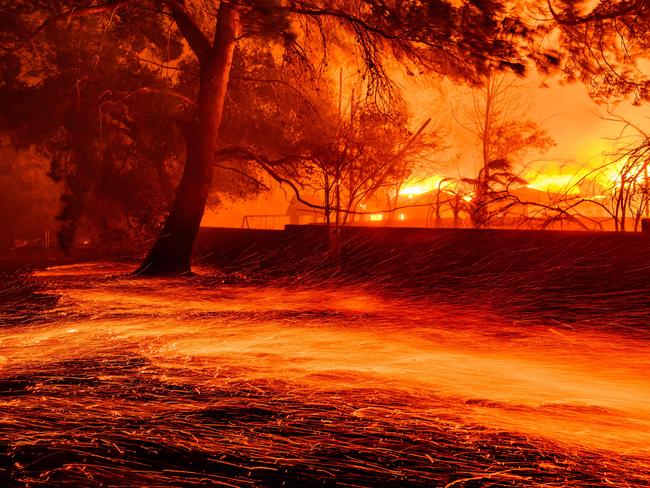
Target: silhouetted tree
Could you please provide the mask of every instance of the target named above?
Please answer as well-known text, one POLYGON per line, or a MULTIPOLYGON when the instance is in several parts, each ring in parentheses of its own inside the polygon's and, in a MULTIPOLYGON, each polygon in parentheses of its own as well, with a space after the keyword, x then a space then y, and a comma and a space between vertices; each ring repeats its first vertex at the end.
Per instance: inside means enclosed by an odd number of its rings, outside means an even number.
POLYGON ((610 154, 605 156, 610 160, 589 172, 588 177, 599 182, 599 193, 596 197, 586 198, 586 203, 597 204, 610 215, 614 223, 614 230, 624 232, 630 230, 640 230, 641 218, 650 216, 650 183, 648 169, 650 162, 650 137, 638 127, 638 133, 634 139, 624 144, 620 142, 617 148, 610 154), (628 225, 631 219, 632 226, 628 225))
MULTIPOLYGON (((121 19, 104 16, 81 16, 64 29, 59 24, 57 5, 32 2, 16 2, 8 9, 15 9, 13 17, 3 16, 4 21, 13 20, 12 30, 3 31, 3 42, 12 35, 16 36, 15 45, 5 46, 0 65, 4 70, 0 81, 1 127, 19 150, 31 148, 50 162, 50 176, 63 186, 62 205, 59 213, 61 246, 66 249, 72 246, 77 229, 81 226, 86 234, 109 246, 152 237, 159 228, 166 209, 172 201, 183 149, 182 137, 176 123, 176 115, 186 109, 188 101, 158 94, 168 90, 168 84, 156 68, 140 62, 139 56, 144 49, 144 36, 133 32, 121 19), (113 30, 112 35, 101 35, 108 29, 113 30)), ((147 26, 149 38, 159 40, 159 57, 163 59, 177 58, 182 50, 182 44, 176 39, 165 40, 163 26, 153 21, 147 26)), ((147 50, 155 51, 154 44, 147 44, 147 50)))
MULTIPOLYGON (((393 56, 411 71, 431 71, 461 80, 476 82, 490 69, 512 69, 521 74, 528 59, 539 59, 516 41, 530 36, 529 30, 500 1, 480 2, 356 1, 333 3, 326 1, 269 0, 235 1, 199 1, 163 0, 159 2, 138 0, 45 2, 37 0, 20 0, 4 8, 5 27, 0 43, 4 52, 3 75, 18 79, 27 59, 42 58, 49 62, 60 35, 64 37, 74 23, 88 30, 67 52, 68 62, 59 63, 59 69, 73 79, 79 91, 84 90, 85 77, 109 63, 118 63, 126 68, 132 60, 132 77, 142 72, 142 54, 152 54, 152 62, 182 68, 178 62, 188 51, 181 48, 164 51, 169 44, 176 45, 175 36, 169 34, 172 23, 199 66, 182 130, 186 140, 185 163, 173 203, 159 238, 149 252, 138 272, 152 274, 189 272, 192 247, 206 203, 213 175, 214 157, 236 46, 260 44, 274 46, 284 63, 300 64, 305 72, 315 77, 327 63, 328 53, 334 43, 343 41, 359 58, 367 95, 381 105, 395 96, 395 87, 388 76, 385 60, 393 56), (102 50, 103 42, 110 37, 129 47, 121 53, 102 50), (83 55, 87 43, 96 43, 95 56, 83 55), (510 34, 506 39, 498 35, 505 30, 510 34)), ((79 182, 72 186, 87 186, 100 161, 86 137, 72 137, 69 144, 74 145, 71 165, 78 168, 79 182)), ((94 113, 97 107, 91 102, 69 117, 69 133, 82 133, 85 129, 96 130, 79 116, 94 113)), ((173 84, 159 76, 154 91, 173 97, 173 84)), ((75 107, 75 97, 67 93, 68 102, 75 107)), ((26 86, 39 90, 39 82, 26 86)), ((41 75, 47 77, 47 66, 41 75)))
POLYGON ((508 201, 512 187, 527 184, 516 174, 515 165, 522 166, 523 160, 531 151, 544 151, 554 144, 552 140, 535 122, 526 119, 527 107, 521 103, 522 90, 515 86, 515 78, 509 75, 490 72, 486 78, 484 86, 474 91, 471 109, 467 111, 468 123, 462 123, 464 127, 474 135, 480 148, 480 166, 476 178, 464 178, 465 182, 473 186, 471 218, 475 227, 489 226, 491 221, 512 207, 508 201))
POLYGON ((632 96, 635 103, 650 100, 650 74, 647 70, 647 64, 650 60, 650 0, 612 0, 587 3, 575 0, 551 0, 542 8, 550 10, 552 21, 547 24, 547 30, 552 31, 559 27, 560 37, 565 58, 564 72, 569 80, 581 80, 596 99, 611 99, 632 96))
POLYGON ((217 165, 234 161, 255 164, 279 183, 289 188, 303 204, 323 214, 324 220, 332 232, 331 241, 336 248, 338 229, 366 212, 359 206, 381 190, 393 186, 394 180, 407 178, 418 151, 434 146, 433 138, 425 131, 428 121, 412 134, 407 127, 408 118, 402 107, 392 108, 387 112, 379 109, 372 99, 355 96, 353 89, 349 98, 338 97, 331 93, 326 83, 303 84, 299 89, 277 75, 273 98, 267 97, 268 82, 252 82, 254 89, 248 93, 257 104, 265 106, 264 113, 247 111, 245 115, 225 118, 224 132, 236 131, 242 136, 224 138, 223 142, 228 144, 217 152, 217 165), (316 192, 323 198, 321 202, 308 201, 304 195, 316 192), (252 128, 264 134, 250 133, 252 128))
MULTIPOLYGON (((550 15, 551 21, 545 26, 548 32, 559 30, 564 56, 563 71, 569 81, 578 80, 584 82, 594 100, 612 102, 630 98, 636 106, 650 100, 650 72, 646 69, 650 59, 650 0, 618 0, 589 3, 573 0, 551 0, 543 7, 550 15)), ((618 166, 618 176, 613 178, 605 200, 581 199, 572 203, 574 210, 579 205, 596 205, 612 216, 616 230, 625 230, 627 214, 633 214, 636 229, 647 208, 647 180, 645 176, 647 164, 647 135, 637 144, 626 148, 620 157, 593 172, 597 173, 604 169, 609 172, 612 165, 618 166)))

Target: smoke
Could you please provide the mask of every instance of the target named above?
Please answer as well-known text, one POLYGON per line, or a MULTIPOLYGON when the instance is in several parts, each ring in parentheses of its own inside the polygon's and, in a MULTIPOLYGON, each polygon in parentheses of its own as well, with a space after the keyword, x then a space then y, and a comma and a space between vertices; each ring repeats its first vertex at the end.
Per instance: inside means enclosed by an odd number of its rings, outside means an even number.
POLYGON ((49 163, 28 150, 19 151, 14 148, 7 137, 1 137, 0 142, 0 247, 12 247, 16 245, 35 244, 42 244, 46 230, 52 232, 58 227, 55 217, 61 192, 61 187, 47 177, 49 163))

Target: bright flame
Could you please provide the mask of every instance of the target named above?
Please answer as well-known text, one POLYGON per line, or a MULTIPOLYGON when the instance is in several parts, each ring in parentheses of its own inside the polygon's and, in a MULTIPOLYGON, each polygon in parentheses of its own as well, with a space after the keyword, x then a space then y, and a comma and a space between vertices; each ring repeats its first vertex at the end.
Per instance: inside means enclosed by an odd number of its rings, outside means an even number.
POLYGON ((371 214, 370 216, 370 220, 373 221, 382 221, 383 219, 383 214, 371 214))
POLYGON ((422 179, 423 178, 412 179, 407 182, 406 185, 399 190, 399 195, 411 197, 428 193, 437 190, 439 186, 445 177, 437 175, 432 175, 422 179))
POLYGON ((529 188, 550 193, 558 193, 575 195, 579 194, 580 190, 576 184, 576 175, 572 174, 555 174, 551 175, 547 174, 537 174, 527 186, 529 188))
POLYGON ((643 184, 648 179, 648 175, 647 171, 644 167, 645 162, 641 161, 634 163, 630 163, 629 156, 624 156, 609 166, 605 172, 599 178, 602 184, 609 187, 614 186, 619 187, 623 182, 623 174, 625 174, 625 182, 629 183, 633 181, 638 184, 643 184))

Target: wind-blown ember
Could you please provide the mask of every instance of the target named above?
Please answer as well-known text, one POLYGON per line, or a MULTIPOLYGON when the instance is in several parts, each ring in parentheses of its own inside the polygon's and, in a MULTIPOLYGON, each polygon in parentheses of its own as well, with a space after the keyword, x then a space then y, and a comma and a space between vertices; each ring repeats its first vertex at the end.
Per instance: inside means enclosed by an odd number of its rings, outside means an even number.
POLYGON ((106 263, 59 267, 14 280, 14 287, 33 286, 34 293, 27 303, 38 306, 26 314, 23 300, 8 299, 2 315, 7 324, 0 330, 2 477, 36 486, 117 484, 188 486, 212 483, 235 486, 284 485, 401 486, 640 486, 649 483, 650 399, 647 331, 639 325, 632 335, 605 316, 598 321, 548 322, 532 311, 459 306, 429 297, 394 298, 372 284, 353 286, 222 285, 223 278, 206 269, 195 279, 150 280, 123 275, 130 267, 106 263))

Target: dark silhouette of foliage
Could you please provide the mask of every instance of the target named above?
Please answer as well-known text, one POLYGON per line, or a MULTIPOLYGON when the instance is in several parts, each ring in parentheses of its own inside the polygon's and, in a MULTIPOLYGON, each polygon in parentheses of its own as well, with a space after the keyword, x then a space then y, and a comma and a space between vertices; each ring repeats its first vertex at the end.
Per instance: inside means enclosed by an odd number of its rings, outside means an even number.
POLYGON ((599 100, 609 100, 631 96, 636 104, 650 99, 650 74, 647 70, 647 64, 650 60, 650 0, 601 0, 592 7, 587 9, 582 1, 570 0, 549 0, 547 7, 550 12, 552 20, 546 27, 550 30, 559 27, 563 51, 565 57, 564 72, 569 81, 579 80, 585 83, 594 97, 599 100))
MULTIPOLYGON (((243 2, 109 0, 105 2, 70 0, 54 3, 35 0, 20 0, 4 7, 1 41, 2 102, 15 104, 8 114, 19 114, 29 127, 22 143, 28 145, 29 131, 52 161, 52 175, 65 183, 62 242, 68 244, 81 217, 92 199, 108 195, 107 206, 123 205, 134 229, 158 226, 159 207, 138 215, 138 211, 166 200, 152 195, 169 195, 174 174, 165 175, 171 162, 184 158, 183 173, 161 235, 145 261, 141 271, 159 273, 188 271, 192 246, 213 179, 214 154, 235 53, 254 60, 257 51, 272 51, 274 64, 301 81, 316 81, 325 75, 333 50, 346 50, 357 60, 364 96, 385 113, 399 101, 399 91, 389 75, 389 64, 396 60, 410 73, 433 73, 476 84, 491 70, 510 70, 522 75, 530 62, 541 65, 551 59, 528 47, 534 31, 521 20, 518 11, 502 1, 348 1, 344 2, 256 0, 243 2), (25 108, 14 102, 27 98, 29 102, 25 108), (103 192, 102 185, 121 190, 103 192)), ((5 127, 15 131, 21 118, 10 115, 4 118, 5 127)), ((249 175, 240 168, 222 168, 231 177, 249 175)), ((251 107, 238 107, 246 114, 251 107)))

